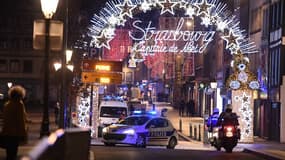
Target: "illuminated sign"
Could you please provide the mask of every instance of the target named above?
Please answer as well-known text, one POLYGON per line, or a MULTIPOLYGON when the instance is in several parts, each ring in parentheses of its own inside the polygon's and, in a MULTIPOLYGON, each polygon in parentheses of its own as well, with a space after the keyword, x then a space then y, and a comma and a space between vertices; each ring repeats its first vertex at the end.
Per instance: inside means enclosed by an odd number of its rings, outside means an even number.
POLYGON ((133 26, 136 30, 135 32, 129 31, 129 36, 134 40, 139 42, 139 44, 135 46, 135 50, 140 52, 146 55, 149 54, 153 54, 156 52, 168 53, 166 52, 179 53, 177 52, 185 53, 183 52, 202 53, 206 49, 209 43, 213 40, 216 31, 199 31, 181 30, 184 24, 184 20, 182 17, 179 21, 175 30, 156 30, 156 28, 152 26, 151 20, 146 28, 141 28, 140 25, 142 22, 141 20, 137 20, 133 22, 133 26), (151 41, 154 43, 149 44, 149 41, 151 41), (183 42, 183 45, 179 44, 183 42))
POLYGON ((95 65, 95 70, 106 71, 110 71, 111 70, 111 66, 107 65, 95 65))
POLYGON ((86 59, 82 61, 82 70, 85 71, 94 71, 98 72, 99 71, 122 72, 122 62, 120 61, 104 61, 94 60, 86 59))
POLYGON ((120 73, 115 73, 113 72, 109 73, 105 72, 107 73, 91 72, 82 72, 81 77, 81 81, 84 83, 104 83, 121 84, 122 82, 122 74, 120 73))
POLYGON ((110 83, 111 82, 110 78, 106 77, 101 77, 100 79, 100 83, 110 83))

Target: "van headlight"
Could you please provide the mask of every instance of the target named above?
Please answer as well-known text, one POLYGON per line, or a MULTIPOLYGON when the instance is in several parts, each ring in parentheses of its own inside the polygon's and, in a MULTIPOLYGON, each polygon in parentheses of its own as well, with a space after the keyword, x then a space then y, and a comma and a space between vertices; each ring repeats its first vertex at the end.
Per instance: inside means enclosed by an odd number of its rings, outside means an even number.
POLYGON ((123 134, 127 134, 134 135, 135 134, 135 130, 133 129, 128 129, 124 131, 123 130, 123 134))
POLYGON ((106 133, 107 132, 107 128, 105 126, 102 130, 103 133, 106 133))

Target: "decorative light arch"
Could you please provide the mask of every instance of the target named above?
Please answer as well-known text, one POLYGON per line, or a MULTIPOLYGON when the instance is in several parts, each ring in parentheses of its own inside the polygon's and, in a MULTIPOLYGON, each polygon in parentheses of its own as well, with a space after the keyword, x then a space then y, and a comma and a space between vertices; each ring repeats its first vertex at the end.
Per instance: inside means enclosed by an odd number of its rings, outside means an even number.
MULTIPOLYGON (((255 42, 250 42, 249 38, 245 36, 245 30, 241 30, 239 26, 240 22, 227 8, 226 4, 222 3, 217 0, 110 0, 106 3, 105 7, 100 10, 99 13, 94 15, 91 21, 91 24, 89 28, 89 35, 92 39, 91 44, 96 46, 98 48, 105 48, 110 49, 110 45, 109 43, 115 36, 115 31, 117 26, 124 26, 126 22, 129 18, 133 18, 134 15, 138 13, 145 13, 153 9, 158 9, 161 15, 168 13, 174 16, 176 11, 180 10, 184 11, 184 15, 192 20, 194 17, 198 17, 202 20, 200 24, 206 27, 215 26, 217 31, 220 33, 221 37, 226 43, 225 48, 229 50, 232 55, 236 56, 241 55, 245 58, 245 54, 258 53, 254 43, 255 42)), ((259 85, 257 81, 254 82, 255 85, 250 85, 248 84, 256 79, 252 74, 243 71, 240 75, 237 80, 233 78, 229 80, 230 85, 229 88, 233 90, 239 90, 244 91, 250 89, 258 89, 259 85), (241 82, 250 87, 241 88, 241 82), (247 76, 251 77, 249 82, 247 76), (239 77, 243 77, 240 81, 239 77)), ((250 107, 249 101, 243 101, 238 111, 240 111, 242 115, 242 121, 246 122, 247 127, 241 128, 242 132, 242 137, 253 137, 253 132, 252 121, 253 113, 250 107)), ((241 95, 234 97, 235 102, 242 99, 238 97, 250 96, 241 91, 241 95)), ((138 44, 134 44, 135 48, 138 44)), ((135 53, 137 50, 133 50, 135 53)))
POLYGON ((111 0, 106 3, 105 7, 100 10, 99 14, 94 15, 91 21, 91 25, 89 28, 89 34, 92 38, 92 42, 96 47, 100 48, 104 47, 110 49, 109 42, 114 38, 115 34, 115 30, 117 26, 124 26, 124 25, 128 18, 133 18, 133 15, 142 12, 146 12, 153 9, 159 9, 161 15, 168 13, 175 16, 175 11, 180 10, 184 11, 184 15, 190 17, 188 18, 194 19, 194 16, 201 18, 201 25, 204 25, 205 27, 212 26, 216 26, 216 30, 223 34, 222 35, 221 38, 226 41, 226 49, 230 49, 229 50, 231 54, 238 54, 239 51, 244 54, 256 53, 257 51, 253 42, 250 42, 248 38, 244 35, 245 31, 240 29, 239 24, 239 20, 227 10, 226 4, 221 3, 216 0, 146 0, 111 0))

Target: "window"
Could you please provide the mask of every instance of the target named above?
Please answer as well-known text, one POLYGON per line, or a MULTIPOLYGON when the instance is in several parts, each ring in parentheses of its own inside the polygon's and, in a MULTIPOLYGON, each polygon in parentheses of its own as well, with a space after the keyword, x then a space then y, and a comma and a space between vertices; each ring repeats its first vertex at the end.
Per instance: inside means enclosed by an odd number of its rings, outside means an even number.
POLYGON ((20 61, 18 60, 10 60, 10 72, 15 73, 20 72, 20 61))
POLYGON ((267 37, 269 32, 269 24, 268 26, 269 22, 269 9, 265 9, 263 12, 263 20, 262 35, 263 37, 267 37))
POLYGON ((22 44, 21 48, 26 49, 32 49, 32 39, 28 38, 26 38, 22 40, 22 44))
POLYGON ((148 128, 159 128, 168 127, 168 121, 164 119, 158 118, 156 119, 154 119, 150 121, 150 123, 145 127, 148 128))
POLYGON ((23 73, 32 73, 33 71, 33 61, 31 60, 24 60, 23 63, 23 73))
POLYGON ((127 110, 126 108, 119 107, 115 107, 107 106, 105 107, 101 107, 100 117, 106 117, 117 118, 121 118, 119 117, 123 114, 125 114, 126 116, 127 110))
POLYGON ((147 117, 141 116, 143 117, 129 117, 124 120, 120 122, 120 124, 131 125, 142 125, 146 123, 149 119, 149 117, 145 116, 147 117))
POLYGON ((2 60, 4 59, 0 60, 0 72, 7 72, 7 67, 8 69, 7 64, 7 60, 2 60))

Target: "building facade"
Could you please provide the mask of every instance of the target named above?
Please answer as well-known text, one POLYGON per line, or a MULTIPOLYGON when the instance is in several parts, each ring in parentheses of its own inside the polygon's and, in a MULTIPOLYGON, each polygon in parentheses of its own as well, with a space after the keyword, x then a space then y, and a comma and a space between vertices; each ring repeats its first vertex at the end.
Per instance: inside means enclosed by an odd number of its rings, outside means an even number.
MULTIPOLYGON (((7 83, 10 82, 14 85, 21 85, 27 90, 27 94, 26 98, 27 108, 30 106, 34 106, 39 107, 43 102, 43 92, 44 70, 44 50, 35 50, 33 47, 33 30, 34 20, 40 19, 44 18, 41 8, 40 1, 23 0, 11 0, 13 1, 8 1, 1 5, 0 14, 0 22, 1 20, 0 29, 0 93, 4 94, 4 97, 7 98, 7 94, 8 88, 7 83)), ((70 1, 68 5, 69 6, 68 37, 68 48, 72 48, 72 45, 77 38, 78 40, 78 34, 80 30, 79 25, 80 9, 81 3, 76 1, 70 1)), ((61 57, 63 51, 50 51, 50 62, 49 66, 50 74, 50 101, 56 101, 58 96, 56 92, 57 88, 53 84, 55 81, 55 71, 52 64, 61 57)), ((58 5, 57 11, 53 18, 55 20, 65 21, 66 9, 65 2, 60 1, 58 5)))

